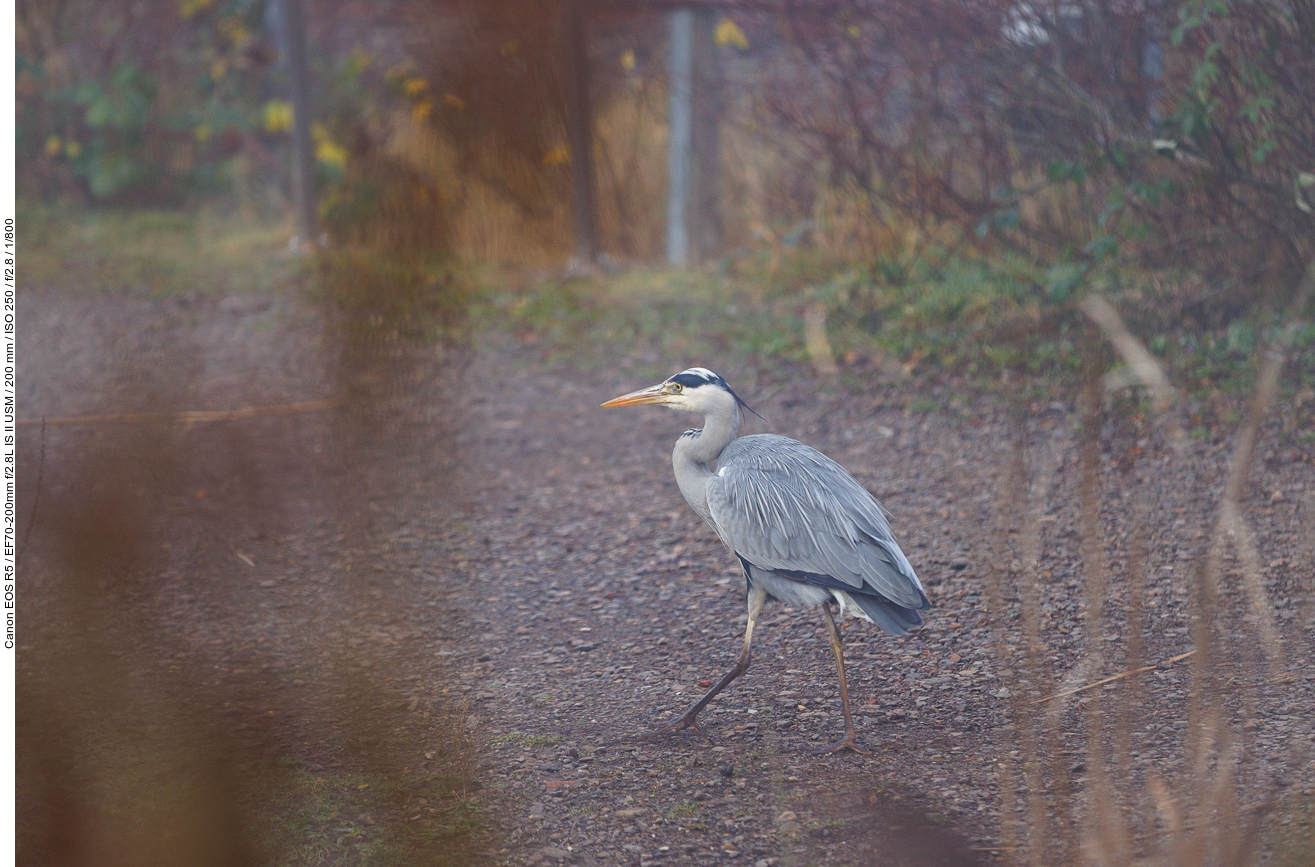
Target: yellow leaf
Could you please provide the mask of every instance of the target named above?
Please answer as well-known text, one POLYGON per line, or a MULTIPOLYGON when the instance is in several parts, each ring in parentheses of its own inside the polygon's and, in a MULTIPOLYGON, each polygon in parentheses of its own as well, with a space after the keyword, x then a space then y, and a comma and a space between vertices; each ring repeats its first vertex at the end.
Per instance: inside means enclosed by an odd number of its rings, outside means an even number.
POLYGON ((416 96, 424 92, 428 87, 428 82, 420 78, 409 78, 403 84, 404 92, 409 96, 416 96))
POLYGON ((179 13, 182 18, 187 19, 204 10, 213 4, 213 0, 180 0, 179 5, 179 13))
POLYGON ((858 38, 861 34, 861 29, 856 25, 852 24, 846 29, 849 36, 853 38, 858 38))
POLYGON ((569 164, 570 160, 570 156, 569 149, 564 145, 558 145, 545 153, 543 160, 543 164, 548 166, 569 164))
POLYGON ((63 148, 63 144, 58 136, 52 135, 47 138, 45 145, 45 152, 47 156, 53 157, 58 155, 63 148))
POLYGON ((448 93, 442 97, 444 104, 458 111, 462 111, 464 108, 464 103, 462 99, 454 94, 448 93))
POLYGON ((731 45, 741 50, 746 50, 750 47, 747 37, 742 29, 729 17, 722 17, 715 26, 714 35, 715 42, 719 46, 731 45))
POLYGON ((621 54, 620 63, 623 69, 629 71, 634 69, 636 65, 636 60, 635 51, 628 49, 621 54))
POLYGON ((210 73, 212 80, 217 81, 223 78, 226 73, 228 64, 226 60, 222 59, 217 59, 212 64, 210 68, 210 73))
POLYGON ((266 132, 275 134, 285 132, 292 128, 294 120, 293 106, 286 101, 276 100, 270 100, 264 106, 262 112, 263 127, 266 132))
POLYGON ((232 17, 219 20, 216 27, 234 46, 240 47, 250 39, 250 33, 246 28, 241 18, 237 17, 232 17))
POLYGON ((71 159, 74 159, 79 156, 82 150, 82 147, 78 141, 70 141, 65 144, 64 150, 66 155, 71 159))
POLYGON ((194 136, 197 141, 203 143, 207 141, 211 138, 212 132, 211 127, 205 124, 201 124, 194 128, 194 136))
POLYGON ((432 112, 433 105, 427 98, 417 103, 413 109, 413 121, 416 123, 421 123, 429 117, 432 112))
POLYGON ((325 137, 317 143, 315 154, 318 162, 341 170, 345 167, 348 156, 346 148, 325 137))

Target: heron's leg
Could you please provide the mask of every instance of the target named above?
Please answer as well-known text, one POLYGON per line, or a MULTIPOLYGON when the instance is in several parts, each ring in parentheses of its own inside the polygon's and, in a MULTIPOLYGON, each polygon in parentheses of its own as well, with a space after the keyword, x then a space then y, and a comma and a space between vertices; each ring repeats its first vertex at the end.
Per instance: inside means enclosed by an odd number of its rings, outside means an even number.
POLYGON ((668 733, 692 726, 709 744, 714 743, 698 724, 696 718, 698 713, 703 710, 710 701, 733 681, 747 672, 750 665, 752 636, 758 618, 766 599, 766 591, 759 587, 754 587, 749 590, 748 605, 748 620, 742 650, 734 667, 729 671, 683 714, 653 727, 651 731, 641 736, 645 738, 668 733))
POLYGON ((853 723, 845 675, 841 637, 828 603, 824 603, 821 607, 827 626, 829 641, 836 662, 846 735, 839 741, 827 746, 808 750, 818 754, 827 754, 844 749, 850 749, 863 754, 871 753, 856 746, 856 730, 853 723))

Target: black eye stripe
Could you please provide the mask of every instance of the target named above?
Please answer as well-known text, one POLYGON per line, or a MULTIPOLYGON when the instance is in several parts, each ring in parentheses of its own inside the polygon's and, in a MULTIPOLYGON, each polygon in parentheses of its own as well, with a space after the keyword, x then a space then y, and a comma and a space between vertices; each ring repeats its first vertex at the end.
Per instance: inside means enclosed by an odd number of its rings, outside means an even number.
POLYGON ((720 385, 726 388, 725 381, 717 375, 713 380, 699 374, 684 372, 673 376, 667 381, 679 384, 687 388, 695 388, 710 384, 720 385))

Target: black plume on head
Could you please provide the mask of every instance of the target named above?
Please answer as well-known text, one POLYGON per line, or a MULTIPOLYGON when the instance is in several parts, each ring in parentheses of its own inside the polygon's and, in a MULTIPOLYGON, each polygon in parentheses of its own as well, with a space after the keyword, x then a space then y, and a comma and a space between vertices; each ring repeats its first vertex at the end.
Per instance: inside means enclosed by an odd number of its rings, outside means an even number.
POLYGON ((711 385, 720 387, 733 396, 739 406, 763 420, 767 421, 740 398, 731 388, 724 378, 710 370, 703 368, 692 368, 669 377, 667 381, 678 383, 687 388, 696 388, 711 385))

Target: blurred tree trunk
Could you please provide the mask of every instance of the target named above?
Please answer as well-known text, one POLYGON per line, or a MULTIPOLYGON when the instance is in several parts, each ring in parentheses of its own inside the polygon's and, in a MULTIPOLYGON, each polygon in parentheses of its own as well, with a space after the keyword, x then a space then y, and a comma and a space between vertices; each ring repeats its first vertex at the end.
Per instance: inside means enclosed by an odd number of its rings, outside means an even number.
POLYGON ((576 254, 583 263, 595 263, 599 254, 596 186, 593 155, 593 118, 590 97, 590 79, 587 24, 582 11, 583 0, 568 0, 565 6, 564 33, 567 78, 566 83, 567 120, 572 176, 572 199, 576 238, 576 254))

